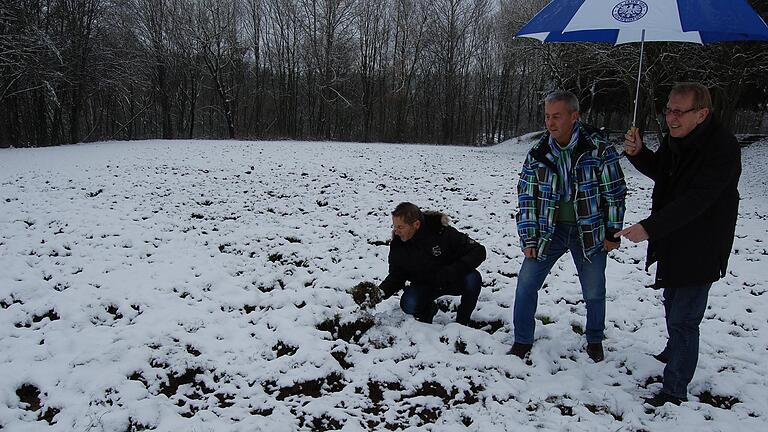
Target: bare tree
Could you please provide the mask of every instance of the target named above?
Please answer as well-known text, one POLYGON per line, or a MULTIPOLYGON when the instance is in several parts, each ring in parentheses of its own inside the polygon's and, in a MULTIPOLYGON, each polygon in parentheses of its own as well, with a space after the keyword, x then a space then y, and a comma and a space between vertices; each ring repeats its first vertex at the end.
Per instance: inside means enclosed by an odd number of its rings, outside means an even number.
MULTIPOLYGON (((382 86, 376 84, 383 82, 383 76, 384 64, 387 60, 390 33, 389 18, 387 14, 387 7, 390 3, 374 0, 359 0, 355 19, 358 42, 358 73, 360 81, 360 106, 362 113, 362 129, 361 136, 364 141, 369 141, 371 137, 371 130, 373 126, 375 98, 379 100, 377 106, 382 107, 382 86)), ((383 121, 383 110, 379 110, 379 122, 383 121)))
POLYGON ((281 136, 293 136, 302 137, 305 133, 300 121, 300 98, 299 91, 300 69, 300 50, 301 30, 299 22, 296 0, 266 0, 265 9, 266 28, 265 32, 266 48, 264 52, 266 66, 270 72, 272 84, 269 92, 274 107, 273 118, 264 129, 265 133, 272 133, 281 136))
POLYGON ((425 31, 428 14, 425 3, 417 0, 394 0, 395 14, 394 21, 393 48, 391 64, 391 103, 395 118, 391 138, 396 141, 404 141, 407 132, 409 113, 413 112, 410 108, 415 91, 416 73, 417 64, 422 55, 424 48, 425 31))
POLYGON ((63 27, 62 40, 62 51, 66 66, 65 73, 69 86, 69 143, 75 143, 80 142, 84 102, 84 98, 89 86, 88 72, 94 48, 92 44, 95 34, 99 30, 97 19, 102 12, 103 0, 60 0, 61 14, 61 23, 63 27))
POLYGON ((307 67, 307 82, 310 100, 310 107, 314 107, 312 129, 316 135, 325 138, 333 138, 333 131, 339 127, 334 124, 334 105, 339 104, 344 107, 350 107, 351 103, 344 93, 343 86, 349 78, 345 75, 352 63, 348 55, 353 45, 349 31, 353 21, 353 6, 356 0, 299 0, 299 19, 306 41, 306 52, 309 63, 307 67))
POLYGON ((237 82, 235 75, 238 64, 242 63, 245 51, 239 39, 236 22, 240 7, 239 0, 201 0, 192 8, 195 12, 194 26, 188 30, 197 43, 200 50, 200 55, 210 76, 216 92, 220 98, 221 112, 224 117, 229 138, 234 138, 236 133, 234 120, 235 116, 233 105, 237 82))
POLYGON ((457 139, 457 133, 460 127, 458 110, 466 93, 465 80, 478 49, 480 40, 478 33, 480 26, 489 12, 489 4, 487 0, 439 0, 430 3, 430 11, 433 19, 428 22, 430 33, 430 48, 432 56, 438 64, 437 73, 441 82, 442 107, 441 112, 441 143, 454 143, 457 139))
POLYGON ((261 134, 262 124, 261 126, 262 119, 264 84, 265 75, 262 66, 262 46, 264 42, 266 29, 265 4, 266 0, 244 0, 245 4, 246 18, 244 24, 245 32, 248 37, 252 58, 252 66, 250 69, 250 75, 254 84, 251 96, 253 102, 251 106, 253 124, 253 128, 257 134, 261 134))
POLYGON ((171 63, 169 40, 170 15, 172 11, 167 0, 133 0, 133 10, 137 19, 136 28, 148 57, 147 62, 153 66, 153 79, 155 83, 155 96, 159 101, 162 123, 162 137, 166 139, 173 138, 174 129, 172 123, 171 115, 170 74, 169 68, 174 67, 171 63))

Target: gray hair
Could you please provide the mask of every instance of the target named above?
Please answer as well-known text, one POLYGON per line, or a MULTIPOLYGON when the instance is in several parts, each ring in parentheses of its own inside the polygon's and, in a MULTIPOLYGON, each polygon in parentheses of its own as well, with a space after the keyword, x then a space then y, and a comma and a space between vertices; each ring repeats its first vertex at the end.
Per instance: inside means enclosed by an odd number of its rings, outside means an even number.
POLYGON ((675 84, 670 93, 670 95, 675 94, 679 95, 688 94, 692 94, 694 98, 694 108, 698 109, 707 108, 711 111, 712 109, 712 102, 711 95, 707 87, 699 83, 687 82, 680 82, 675 84))
POLYGON ((579 112, 580 108, 578 99, 575 94, 569 91, 561 90, 555 90, 547 95, 544 100, 545 104, 560 101, 566 102, 571 112, 579 112))

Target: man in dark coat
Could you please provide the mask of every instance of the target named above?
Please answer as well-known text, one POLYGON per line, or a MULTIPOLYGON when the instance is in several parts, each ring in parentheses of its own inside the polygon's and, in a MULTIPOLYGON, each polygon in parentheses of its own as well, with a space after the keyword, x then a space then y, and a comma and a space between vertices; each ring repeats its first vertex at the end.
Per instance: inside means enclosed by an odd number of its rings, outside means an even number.
POLYGON ((461 295, 461 303, 458 309, 456 321, 461 324, 468 325, 479 295, 482 279, 476 268, 486 259, 486 250, 482 245, 449 225, 447 216, 437 212, 422 212, 415 204, 404 202, 398 205, 392 213, 393 233, 389 255, 389 273, 380 286, 385 299, 405 288, 400 303, 402 310, 423 322, 430 323, 437 311, 436 298, 445 295, 461 295), (405 287, 406 280, 410 282, 410 286, 405 287))
POLYGON ((644 146, 637 129, 631 129, 625 136, 625 150, 630 162, 643 174, 654 180, 651 216, 617 234, 635 242, 648 240, 646 268, 656 262, 655 288, 663 288, 668 339, 666 348, 654 357, 665 364, 662 391, 645 402, 657 407, 669 402, 677 404, 687 400, 687 387, 693 377, 698 360, 699 328, 706 308, 709 291, 713 283, 725 275, 734 237, 739 202, 738 183, 741 172, 740 148, 734 135, 720 125, 712 115, 711 97, 707 88, 696 83, 679 83, 672 89, 664 112, 669 130, 655 153, 644 146))

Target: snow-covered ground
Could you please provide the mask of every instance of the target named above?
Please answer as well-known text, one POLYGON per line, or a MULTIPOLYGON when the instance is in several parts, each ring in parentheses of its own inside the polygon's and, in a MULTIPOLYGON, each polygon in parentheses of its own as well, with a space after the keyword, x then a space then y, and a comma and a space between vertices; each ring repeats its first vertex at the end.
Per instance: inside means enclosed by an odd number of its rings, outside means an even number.
MULTIPOLYGON (((521 260, 514 221, 516 177, 529 143, 525 138, 485 149, 438 146, 296 142, 178 141, 115 142, 40 149, 0 149, 0 429, 11 431, 167 431, 422 430, 715 431, 764 431, 768 422, 768 266, 768 141, 753 144, 743 150, 742 203, 729 275, 714 286, 702 330, 699 368, 690 387, 690 402, 647 413, 641 399, 658 390, 662 366, 650 356, 664 346, 665 332, 660 292, 647 288, 653 278, 644 269, 645 244, 627 244, 609 255, 606 361, 594 365, 585 354, 582 332, 585 310, 574 266, 567 255, 555 266, 540 297, 535 345, 528 364, 509 354, 515 283, 521 260), (397 297, 381 303, 370 316, 360 310, 348 292, 361 281, 380 282, 385 275, 392 207, 406 200, 451 214, 454 225, 485 245, 490 255, 480 268, 485 283, 471 329, 453 323, 458 298, 444 297, 434 325, 419 323, 400 312, 397 297)), ((649 213, 651 183, 623 160, 629 186, 627 222, 637 222, 649 213)))

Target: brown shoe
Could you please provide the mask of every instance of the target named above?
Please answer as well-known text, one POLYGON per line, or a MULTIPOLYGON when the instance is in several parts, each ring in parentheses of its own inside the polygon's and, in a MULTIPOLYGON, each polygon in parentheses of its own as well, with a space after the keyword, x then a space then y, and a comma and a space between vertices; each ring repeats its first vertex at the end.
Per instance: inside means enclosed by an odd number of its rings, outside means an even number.
POLYGON ((604 359, 604 353, 602 343, 598 342, 599 343, 588 343, 586 350, 588 355, 595 363, 600 362, 604 359))
POLYGON ((524 359, 526 355, 530 352, 532 348, 532 344, 526 344, 514 342, 512 348, 507 353, 514 355, 522 359, 524 359))

